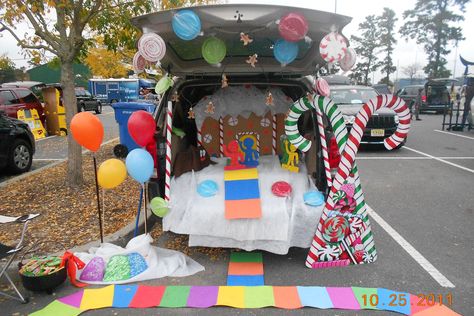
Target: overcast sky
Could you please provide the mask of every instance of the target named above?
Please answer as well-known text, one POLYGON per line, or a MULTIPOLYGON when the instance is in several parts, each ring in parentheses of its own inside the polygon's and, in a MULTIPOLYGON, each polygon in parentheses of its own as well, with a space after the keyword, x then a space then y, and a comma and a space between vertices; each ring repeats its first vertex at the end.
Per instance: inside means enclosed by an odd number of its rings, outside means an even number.
MULTIPOLYGON (((349 39, 350 35, 357 34, 358 24, 364 20, 367 15, 374 14, 378 15, 382 13, 384 7, 388 7, 395 11, 399 20, 397 23, 397 30, 403 23, 402 15, 403 11, 414 7, 415 0, 323 0, 300 0, 296 1, 282 0, 253 0, 255 1, 228 0, 229 3, 257 3, 296 6, 315 9, 325 11, 334 12, 335 6, 335 1, 337 1, 337 13, 349 16, 353 18, 352 22, 342 31, 349 39)), ((421 45, 417 45, 414 41, 407 41, 399 38, 398 43, 394 52, 394 63, 401 68, 410 64, 417 62, 424 66, 426 63, 426 56, 421 45)), ((474 61, 474 4, 472 1, 466 6, 465 21, 459 25, 463 28, 463 32, 466 40, 459 43, 458 48, 458 53, 468 60, 474 61)), ((0 53, 6 53, 16 63, 18 67, 24 66, 28 68, 27 61, 23 56, 12 37, 5 34, 0 40, 0 53)), ((462 75, 464 69, 457 56, 453 47, 451 53, 447 58, 448 62, 447 68, 453 72, 455 60, 456 58, 456 76, 462 75)), ((405 77, 400 68, 397 77, 405 77)), ((381 74, 375 74, 375 81, 379 80, 381 74)), ((27 28, 20 29, 19 34, 23 34, 27 28)), ((391 78, 396 79, 397 74, 393 74, 391 78)))

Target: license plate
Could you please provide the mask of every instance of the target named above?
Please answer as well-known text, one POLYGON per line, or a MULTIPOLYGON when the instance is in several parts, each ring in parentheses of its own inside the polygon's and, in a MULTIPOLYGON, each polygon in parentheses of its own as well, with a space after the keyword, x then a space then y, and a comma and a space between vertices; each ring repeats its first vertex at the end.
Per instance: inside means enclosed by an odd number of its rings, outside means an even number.
POLYGON ((371 132, 371 136, 374 137, 383 137, 385 134, 385 130, 383 129, 372 129, 371 132))

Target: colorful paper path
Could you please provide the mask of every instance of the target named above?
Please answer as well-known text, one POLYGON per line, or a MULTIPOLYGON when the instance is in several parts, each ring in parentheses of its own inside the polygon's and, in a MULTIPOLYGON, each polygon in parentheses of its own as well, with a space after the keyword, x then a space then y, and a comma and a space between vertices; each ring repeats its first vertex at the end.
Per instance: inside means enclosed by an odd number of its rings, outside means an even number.
MULTIPOLYGON (((379 288, 296 286, 161 286, 129 285, 113 285, 102 288, 86 289, 54 301, 41 310, 30 314, 36 316, 63 315, 68 316, 76 316, 87 310, 111 307, 130 308, 160 307, 177 308, 206 308, 214 306, 227 306, 237 308, 254 308, 273 307, 285 309, 296 309, 304 307, 311 307, 323 309, 333 308, 337 309, 366 310, 372 309, 397 312, 405 315, 428 316, 451 316, 460 315, 444 305, 422 306, 417 306, 418 302, 412 294, 379 288), (401 300, 393 301, 393 294, 406 298, 406 304, 401 300), (371 302, 370 295, 374 295, 371 302)), ((426 299, 422 303, 427 304, 426 299)))
POLYGON ((244 168, 246 169, 230 170, 224 170, 225 202, 225 219, 261 218, 261 208, 259 187, 258 176, 258 172, 257 168, 244 168))
POLYGON ((231 252, 229 265, 228 269, 228 273, 227 286, 255 286, 264 285, 264 279, 263 258, 261 253, 257 252, 231 252))

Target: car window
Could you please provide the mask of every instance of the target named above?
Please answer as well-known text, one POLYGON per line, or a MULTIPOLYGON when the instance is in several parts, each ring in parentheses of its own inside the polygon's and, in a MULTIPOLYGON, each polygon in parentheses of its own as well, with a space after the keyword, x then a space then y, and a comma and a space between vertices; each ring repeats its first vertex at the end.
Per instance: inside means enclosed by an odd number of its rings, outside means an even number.
POLYGON ((25 90, 21 89, 23 90, 18 90, 16 91, 18 95, 23 101, 25 103, 34 103, 38 102, 38 100, 36 96, 29 90, 25 90))
POLYGON ((372 89, 348 88, 344 89, 331 90, 331 97, 336 104, 352 104, 359 105, 367 102, 371 99, 377 96, 376 90, 372 89))
POLYGON ((75 90, 76 97, 77 96, 84 96, 84 91, 82 90, 75 90))
POLYGON ((89 91, 85 90, 84 91, 84 95, 88 97, 91 97, 91 93, 89 91))
POLYGON ((11 91, 7 90, 3 90, 1 91, 0 92, 0 99, 2 100, 1 103, 5 105, 9 105, 19 103, 19 100, 17 99, 16 98, 11 91))

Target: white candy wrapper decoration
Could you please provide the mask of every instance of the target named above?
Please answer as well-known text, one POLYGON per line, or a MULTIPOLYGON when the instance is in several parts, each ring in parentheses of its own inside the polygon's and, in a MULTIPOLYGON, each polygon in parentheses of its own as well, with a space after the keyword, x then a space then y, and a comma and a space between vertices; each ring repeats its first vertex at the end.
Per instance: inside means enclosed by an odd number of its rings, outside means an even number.
POLYGON ((344 71, 348 71, 352 69, 352 68, 355 64, 357 59, 357 55, 354 49, 352 48, 348 48, 345 55, 343 59, 339 61, 340 68, 344 71))
POLYGON ((145 68, 146 64, 146 61, 144 57, 138 52, 136 52, 133 58, 133 69, 136 74, 139 74, 143 72, 145 68))
POLYGON ((337 32, 332 32, 323 37, 320 43, 319 49, 321 56, 326 62, 331 63, 337 62, 343 59, 346 53, 347 49, 347 44, 345 38, 337 32))
POLYGON ((153 62, 157 62, 161 60, 165 56, 166 50, 166 45, 163 39, 158 34, 152 33, 147 33, 142 35, 138 42, 138 50, 141 55, 148 61, 153 62))

